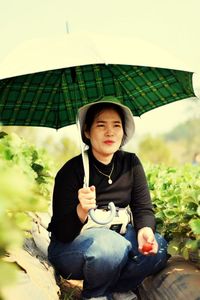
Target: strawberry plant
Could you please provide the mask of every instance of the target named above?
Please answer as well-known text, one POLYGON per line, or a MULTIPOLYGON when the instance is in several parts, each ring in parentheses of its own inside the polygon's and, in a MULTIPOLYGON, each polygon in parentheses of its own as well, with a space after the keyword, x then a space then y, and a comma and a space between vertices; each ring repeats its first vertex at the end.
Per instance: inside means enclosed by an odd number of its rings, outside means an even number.
POLYGON ((200 237, 200 166, 194 166, 189 164, 174 168, 172 167, 166 167, 162 165, 150 165, 146 166, 146 172, 155 212, 157 224, 157 231, 164 235, 169 242, 168 251, 171 255, 181 255, 186 259, 190 259, 193 253, 199 261, 200 237))
POLYGON ((1 287, 6 284, 10 284, 14 276, 14 264, 6 262, 3 258, 9 251, 15 247, 21 247, 26 233, 31 227, 31 220, 29 217, 29 212, 40 211, 47 211, 49 205, 53 180, 52 170, 52 166, 48 157, 44 150, 38 150, 32 145, 30 145, 20 138, 15 134, 8 135, 1 132, 0 135, 0 172, 2 176, 0 176, 0 295, 1 293, 1 287))

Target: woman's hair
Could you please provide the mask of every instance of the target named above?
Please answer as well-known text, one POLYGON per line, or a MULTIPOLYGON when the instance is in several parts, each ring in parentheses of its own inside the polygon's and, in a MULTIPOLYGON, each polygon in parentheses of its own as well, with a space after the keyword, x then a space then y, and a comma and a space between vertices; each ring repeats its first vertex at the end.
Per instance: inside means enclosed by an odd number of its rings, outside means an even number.
POLYGON ((123 110, 121 107, 113 103, 97 103, 97 104, 90 106, 86 114, 85 120, 83 128, 82 136, 83 138, 83 142, 87 144, 88 145, 90 145, 90 140, 85 137, 84 131, 89 132, 96 117, 103 111, 107 109, 112 109, 116 111, 119 115, 122 123, 122 127, 123 129, 124 135, 126 135, 125 124, 125 118, 123 110))

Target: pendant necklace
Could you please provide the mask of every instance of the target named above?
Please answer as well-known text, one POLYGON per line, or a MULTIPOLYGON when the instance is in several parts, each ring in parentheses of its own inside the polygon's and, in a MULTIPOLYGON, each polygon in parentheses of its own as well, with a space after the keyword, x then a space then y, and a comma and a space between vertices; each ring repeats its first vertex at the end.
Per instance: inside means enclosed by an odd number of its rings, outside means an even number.
POLYGON ((111 171, 109 175, 104 173, 98 169, 96 165, 94 163, 94 166, 99 173, 107 177, 108 179, 108 183, 111 184, 112 184, 113 180, 112 182, 111 176, 113 172, 114 168, 114 162, 112 165, 111 171))

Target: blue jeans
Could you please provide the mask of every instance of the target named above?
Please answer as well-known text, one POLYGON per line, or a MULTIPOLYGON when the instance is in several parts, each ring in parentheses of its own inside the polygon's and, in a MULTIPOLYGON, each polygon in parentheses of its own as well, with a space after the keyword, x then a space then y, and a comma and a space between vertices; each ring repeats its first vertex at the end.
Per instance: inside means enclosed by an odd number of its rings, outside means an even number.
POLYGON ((83 290, 82 294, 85 298, 104 296, 108 296, 113 292, 123 292, 136 289, 139 284, 148 276, 161 270, 166 264, 168 258, 167 249, 167 242, 159 234, 155 234, 159 247, 158 253, 153 256, 145 256, 139 253, 136 235, 135 231, 132 225, 128 225, 126 234, 122 236, 114 231, 104 228, 94 228, 86 230, 69 243, 62 243, 52 238, 48 250, 48 256, 49 260, 62 277, 70 279, 79 279, 83 280, 83 290))

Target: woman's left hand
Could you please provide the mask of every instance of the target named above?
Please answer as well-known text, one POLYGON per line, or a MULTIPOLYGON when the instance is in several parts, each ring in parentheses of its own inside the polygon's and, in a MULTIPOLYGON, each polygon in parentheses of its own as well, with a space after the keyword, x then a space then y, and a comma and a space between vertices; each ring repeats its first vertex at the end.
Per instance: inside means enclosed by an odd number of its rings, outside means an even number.
POLYGON ((139 252, 143 254, 144 255, 155 255, 158 251, 158 245, 154 235, 153 230, 149 227, 142 227, 138 232, 138 248, 139 252))

